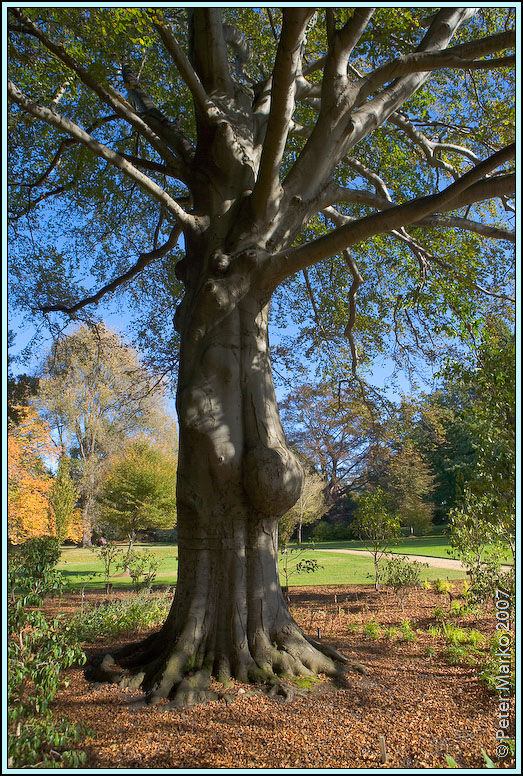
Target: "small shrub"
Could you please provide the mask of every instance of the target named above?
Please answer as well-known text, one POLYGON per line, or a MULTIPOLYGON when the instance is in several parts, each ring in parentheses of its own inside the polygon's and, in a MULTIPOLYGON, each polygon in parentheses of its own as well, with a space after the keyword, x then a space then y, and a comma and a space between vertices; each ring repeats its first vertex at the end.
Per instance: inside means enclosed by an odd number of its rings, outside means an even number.
POLYGON ((137 591, 143 588, 150 589, 156 577, 159 566, 159 561, 153 552, 145 550, 140 552, 133 552, 128 556, 127 565, 133 584, 134 589, 137 591))
POLYGON ((432 586, 430 580, 425 580, 421 582, 421 587, 426 590, 431 590, 432 588, 432 586))
POLYGON ((479 631, 472 629, 466 629, 455 626, 447 622, 443 622, 443 635, 445 636, 447 643, 456 645, 461 644, 470 645, 475 648, 479 646, 484 640, 484 636, 479 631))
POLYGON ((433 616, 436 620, 443 621, 447 616, 447 612, 446 612, 440 607, 438 606, 434 608, 433 612, 433 616))
POLYGON ((469 639, 468 643, 472 645, 472 646, 476 648, 480 646, 485 642, 485 635, 475 629, 471 629, 468 633, 468 637, 469 639))
POLYGON ((392 641, 396 640, 400 635, 401 633, 401 629, 396 626, 390 626, 385 632, 385 638, 386 638, 392 641))
POLYGON ((402 641, 410 642, 418 640, 417 639, 416 635, 412 629, 411 624, 409 620, 401 621, 400 630, 400 637, 402 641))
POLYGON ((285 579, 284 591, 287 591, 289 586, 289 578, 295 574, 306 573, 308 574, 313 573, 324 567, 315 559, 302 557, 309 551, 315 550, 313 545, 311 546, 302 546, 294 547, 286 546, 281 549, 281 557, 280 566, 281 572, 285 579))
POLYGON ((445 594, 449 595, 453 591, 453 587, 449 580, 445 579, 436 579, 434 582, 434 590, 441 594, 445 594))
POLYGON ((143 629, 150 628, 163 623, 169 611, 171 602, 170 597, 164 596, 153 596, 146 593, 142 593, 135 598, 119 601, 112 601, 96 608, 90 608, 81 613, 75 614, 71 621, 71 626, 77 639, 83 642, 93 642, 100 638, 105 639, 128 633, 141 628, 143 629))
POLYGON ((408 588, 415 586, 419 581, 422 568, 427 567, 428 569, 428 564, 415 561, 408 561, 405 556, 399 556, 388 559, 384 563, 384 570, 382 578, 383 583, 392 588, 400 602, 402 613, 404 610, 404 600, 406 596, 408 588))
POLYGON ((62 592, 65 585, 65 578, 55 567, 60 557, 60 546, 57 538, 49 536, 30 539, 15 548, 10 549, 8 556, 8 586, 12 603, 19 597, 23 597, 25 604, 38 606, 41 599, 49 595, 58 595, 62 592))
POLYGON ((85 663, 85 655, 68 624, 61 617, 49 621, 40 610, 27 607, 28 602, 33 607, 41 606, 43 593, 54 593, 63 587, 63 579, 53 568, 59 556, 59 549, 55 542, 44 540, 33 540, 23 546, 9 569, 10 596, 7 615, 8 635, 7 643, 8 729, 8 765, 14 768, 45 767, 78 767, 85 762, 85 754, 73 750, 85 728, 53 718, 50 705, 63 681, 60 672, 73 665, 85 663))
POLYGON ((470 663, 470 656, 467 648, 462 645, 450 644, 443 650, 442 655, 445 660, 449 665, 456 666, 470 663))
POLYGON ((91 549, 98 557, 102 563, 104 571, 105 589, 106 593, 109 592, 109 587, 111 574, 111 570, 117 568, 125 568, 126 564, 123 551, 114 544, 112 543, 108 543, 100 547, 92 547, 91 549))
MULTIPOLYGON (((500 664, 498 655, 501 647, 500 639, 503 635, 497 632, 489 641, 488 648, 488 652, 485 658, 481 661, 478 674, 479 679, 491 692, 497 692, 499 688, 500 668, 500 664)), ((506 689, 513 695, 515 694, 515 686, 516 682, 515 673, 515 649, 513 644, 510 650, 510 673, 502 675, 507 681, 506 689)))
POLYGON ((381 634, 381 629, 378 623, 374 622, 369 622, 364 625, 363 632, 365 636, 372 639, 376 639, 380 638, 381 634))
POLYGON ((449 615, 453 617, 459 617, 462 615, 464 607, 460 601, 454 600, 451 604, 449 611, 449 615))

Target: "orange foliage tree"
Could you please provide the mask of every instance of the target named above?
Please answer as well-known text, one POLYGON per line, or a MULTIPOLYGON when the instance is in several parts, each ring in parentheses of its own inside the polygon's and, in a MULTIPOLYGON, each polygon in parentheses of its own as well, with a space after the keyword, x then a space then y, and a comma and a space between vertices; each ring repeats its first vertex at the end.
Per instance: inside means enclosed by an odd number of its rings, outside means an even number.
POLYGON ((50 463, 56 456, 56 447, 52 439, 49 427, 38 415, 32 407, 16 407, 20 422, 16 425, 11 423, 8 430, 8 536, 11 543, 18 544, 32 537, 55 534, 52 515, 49 510, 49 494, 53 479, 45 470, 44 457, 50 463))

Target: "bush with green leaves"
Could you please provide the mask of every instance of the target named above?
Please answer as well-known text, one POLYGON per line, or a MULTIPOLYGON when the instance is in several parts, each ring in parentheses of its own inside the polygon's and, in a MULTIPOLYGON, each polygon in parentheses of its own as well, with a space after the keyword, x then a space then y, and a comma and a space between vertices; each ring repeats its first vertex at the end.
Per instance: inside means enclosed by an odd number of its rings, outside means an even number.
POLYGON ((386 586, 391 587, 400 601, 402 613, 404 610, 404 602, 408 589, 419 583, 422 568, 427 567, 428 569, 428 564, 415 561, 410 561, 404 556, 398 556, 385 560, 383 567, 382 581, 386 586))
POLYGON ((134 551, 128 556, 127 563, 127 567, 132 580, 134 589, 137 591, 141 589, 150 589, 156 577, 159 566, 159 560, 153 552, 146 550, 142 551, 134 551))
POLYGON ((417 636, 413 630, 411 624, 409 620, 401 621, 400 628, 400 641, 412 642, 417 640, 417 636))
POLYGON ((454 585, 447 579, 436 579, 434 582, 434 590, 439 594, 443 595, 447 595, 449 600, 449 610, 456 595, 454 585))
POLYGON ((485 638, 480 632, 474 629, 470 629, 458 627, 449 622, 443 622, 442 627, 442 632, 448 644, 458 645, 459 644, 470 645, 475 648, 483 643, 485 638))
POLYGON ((513 518, 496 522, 493 518, 496 512, 489 495, 479 495, 466 491, 466 503, 455 507, 451 513, 451 524, 452 528, 451 539, 453 547, 468 570, 469 578, 468 598, 477 605, 495 597, 498 588, 508 591, 513 600, 515 593, 515 582, 514 569, 502 570, 500 558, 504 555, 507 545, 511 550, 515 562, 515 547, 513 518))
POLYGON ((105 589, 106 593, 109 592, 110 585, 111 571, 120 568, 125 568, 126 564, 123 551, 114 543, 110 542, 100 547, 94 547, 90 549, 98 556, 101 561, 103 566, 103 572, 105 583, 105 589))
POLYGON ((152 628, 163 623, 169 611, 172 597, 166 594, 158 595, 142 592, 136 597, 120 601, 112 601, 97 607, 91 607, 72 616, 70 624, 76 638, 83 642, 94 642, 98 639, 110 639, 140 629, 152 628))
POLYGON ((399 517, 391 511, 388 497, 378 486, 375 491, 369 491, 363 494, 359 499, 355 518, 351 526, 355 537, 361 540, 363 544, 372 554, 374 565, 375 590, 379 592, 381 560, 390 548, 398 539, 401 527, 399 517))
POLYGON ((60 594, 65 586, 65 578, 55 567, 60 557, 60 545, 57 538, 49 536, 32 538, 19 545, 10 548, 8 555, 8 587, 12 603, 21 596, 26 604, 38 605, 42 598, 46 596, 60 594))
POLYGON ((374 640, 379 639, 381 635, 381 629, 379 624, 375 622, 369 622, 364 625, 363 632, 365 636, 374 640))
POLYGON ((51 710, 51 704, 60 686, 68 683, 61 676, 64 669, 85 662, 85 655, 78 641, 73 638, 71 629, 59 617, 50 621, 38 610, 28 610, 19 599, 15 604, 9 606, 8 668, 8 758, 13 767, 59 767, 76 767, 85 761, 85 755, 71 749, 78 741, 83 729, 64 721, 55 722, 51 710))
POLYGON ((59 556, 59 548, 56 541, 49 537, 29 540, 13 553, 10 560, 7 616, 8 634, 7 646, 8 708, 8 764, 14 768, 37 767, 79 767, 85 760, 85 754, 74 750, 84 729, 62 720, 57 722, 53 717, 51 706, 57 691, 66 682, 61 675, 64 669, 85 662, 85 655, 70 626, 60 617, 50 620, 37 608, 43 603, 43 596, 53 594, 63 588, 63 578, 54 568, 59 556))
MULTIPOLYGON (((498 631, 490 640, 488 646, 488 652, 480 664, 479 677, 480 681, 492 692, 498 692, 500 680, 500 663, 499 656, 503 643, 500 639, 504 635, 498 631)), ((510 660, 510 672, 502 675, 506 683, 503 689, 507 689, 511 695, 515 694, 516 679, 515 674, 515 648, 513 642, 509 650, 510 660)))

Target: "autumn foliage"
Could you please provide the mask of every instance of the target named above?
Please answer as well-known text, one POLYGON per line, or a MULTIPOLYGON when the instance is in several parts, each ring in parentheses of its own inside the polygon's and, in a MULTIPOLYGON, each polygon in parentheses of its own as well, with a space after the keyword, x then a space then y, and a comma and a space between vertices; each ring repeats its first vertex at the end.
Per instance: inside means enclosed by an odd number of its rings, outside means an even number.
POLYGON ((53 520, 48 507, 52 478, 45 470, 44 458, 51 462, 56 455, 56 449, 47 424, 41 419, 32 407, 16 407, 20 420, 18 425, 10 425, 8 435, 8 536, 11 543, 18 544, 32 537, 55 534, 53 520))

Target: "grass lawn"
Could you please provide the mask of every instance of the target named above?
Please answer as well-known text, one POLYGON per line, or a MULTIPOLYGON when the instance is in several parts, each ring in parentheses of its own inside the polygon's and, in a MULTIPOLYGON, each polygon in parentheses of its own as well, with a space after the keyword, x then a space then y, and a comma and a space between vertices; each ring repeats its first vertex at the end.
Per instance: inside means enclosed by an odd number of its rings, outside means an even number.
MULTIPOLYGON (((313 573, 289 573, 289 581, 289 586, 326 585, 369 584, 373 583, 373 562, 371 558, 343 554, 321 552, 321 547, 327 547, 331 545, 349 547, 353 542, 332 542, 319 545, 298 558, 296 553, 289 554, 289 572, 294 570, 296 559, 314 558, 322 568, 313 573)), ((74 591, 84 587, 88 590, 100 589, 104 587, 103 563, 92 550, 84 548, 64 548, 58 568, 65 576, 74 591), (94 577, 92 572, 99 572, 94 577)), ((154 585, 175 585, 177 576, 177 549, 176 545, 152 544, 139 544, 136 548, 138 552, 145 549, 153 551, 160 563, 154 585)), ((446 569, 431 568, 422 570, 421 579, 449 578, 456 579, 465 577, 463 572, 446 569)), ((132 587, 132 580, 127 576, 114 576, 122 573, 121 569, 113 568, 111 572, 111 582, 114 589, 125 589, 132 587)), ((119 548, 125 552, 126 545, 122 543, 119 548)), ((285 578, 280 574, 281 583, 285 585, 285 578)), ((283 567, 280 558, 280 572, 283 567)))
MULTIPOLYGON (((454 556, 449 553, 450 548, 448 537, 444 536, 425 536, 423 537, 409 537, 404 539, 400 539, 398 543, 391 546, 390 552, 394 553, 403 554, 422 555, 436 557, 452 558, 454 556)), ((348 540, 344 541, 337 541, 315 542, 315 546, 317 550, 326 549, 344 549, 365 550, 369 548, 360 540, 348 540)))
MULTIPOLYGON (((369 584, 374 583, 374 568, 373 559, 368 557, 322 552, 319 547, 300 556, 299 560, 307 558, 315 559, 322 568, 312 573, 296 573, 289 576, 289 586, 307 586, 369 584)), ((463 571, 430 567, 422 570, 420 578, 432 580, 440 578, 461 579, 466 576, 463 571)), ((285 581, 282 571, 282 563, 280 555, 280 580, 283 585, 285 581)), ((290 560, 288 565, 291 571, 296 561, 290 560)))
MULTIPOLYGON (((104 568, 102 562, 94 551, 87 548, 63 548, 61 558, 56 568, 62 572, 73 589, 79 589, 83 587, 87 590, 101 589, 105 586, 104 568)), ((135 544, 136 551, 147 550, 153 551, 160 563, 155 582, 158 585, 172 585, 176 583, 178 549, 176 545, 155 544, 135 544)), ((111 582, 114 588, 132 588, 132 580, 127 576, 112 576, 122 574, 122 569, 114 567, 111 571, 111 582)), ((127 548, 127 544, 123 543, 118 545, 123 555, 127 548)))
MULTIPOLYGON (((432 557, 452 558, 456 558, 450 546, 448 536, 442 535, 429 535, 420 537, 409 537, 402 539, 396 544, 391 546, 390 552, 394 554, 421 555, 432 557)), ((350 541, 337 541, 315 542, 315 546, 316 550, 327 549, 347 549, 364 550, 368 549, 362 541, 358 540, 352 540, 350 541)), ((508 549, 502 554, 501 563, 512 565, 513 561, 512 557, 508 549)))

